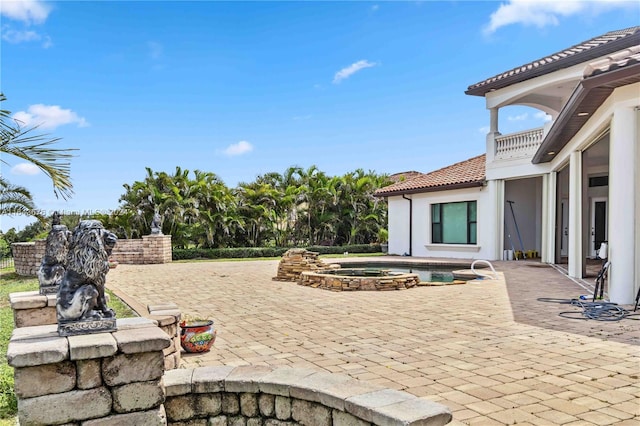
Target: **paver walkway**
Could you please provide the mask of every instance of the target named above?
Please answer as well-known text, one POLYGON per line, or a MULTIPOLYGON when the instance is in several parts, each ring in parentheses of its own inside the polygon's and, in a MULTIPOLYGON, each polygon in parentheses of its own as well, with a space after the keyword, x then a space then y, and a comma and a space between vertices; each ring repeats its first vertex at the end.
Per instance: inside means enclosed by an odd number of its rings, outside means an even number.
POLYGON ((121 265, 109 273, 107 286, 119 293, 144 305, 175 301, 186 314, 213 318, 217 323, 218 337, 212 350, 203 355, 183 354, 185 366, 263 364, 313 368, 349 375, 443 403, 453 411, 454 424, 640 425, 640 322, 629 319, 613 323, 565 319, 557 315, 562 311, 581 311, 556 300, 574 298, 586 291, 554 269, 524 262, 494 262, 495 267, 506 279, 452 286, 422 287, 403 291, 338 293, 270 280, 276 273, 277 261, 177 263, 160 265, 121 265))

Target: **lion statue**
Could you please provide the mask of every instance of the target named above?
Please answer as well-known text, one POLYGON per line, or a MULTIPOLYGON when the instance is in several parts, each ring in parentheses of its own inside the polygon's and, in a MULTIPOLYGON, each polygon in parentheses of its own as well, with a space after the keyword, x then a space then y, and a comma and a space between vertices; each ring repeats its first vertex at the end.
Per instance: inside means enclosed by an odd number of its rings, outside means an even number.
POLYGON ((58 323, 79 320, 98 320, 108 318, 115 318, 115 312, 107 306, 104 292, 106 277, 109 267, 108 259, 117 241, 117 237, 112 233, 104 228, 101 222, 97 220, 82 220, 74 230, 71 236, 66 261, 66 270, 58 291, 57 312, 58 323))
POLYGON ((66 259, 71 233, 65 225, 54 222, 52 228, 47 237, 45 245, 45 253, 37 273, 40 287, 40 294, 56 293, 61 282, 64 276, 66 259))

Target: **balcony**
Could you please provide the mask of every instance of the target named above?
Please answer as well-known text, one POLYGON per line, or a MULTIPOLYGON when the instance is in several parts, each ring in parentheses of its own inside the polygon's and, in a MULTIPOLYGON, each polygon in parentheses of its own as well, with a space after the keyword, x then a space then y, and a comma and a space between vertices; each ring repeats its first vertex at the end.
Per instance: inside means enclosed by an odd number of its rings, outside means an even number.
POLYGON ((536 152, 542 143, 544 128, 538 128, 530 130, 499 136, 495 138, 495 160, 509 160, 533 157, 536 152))

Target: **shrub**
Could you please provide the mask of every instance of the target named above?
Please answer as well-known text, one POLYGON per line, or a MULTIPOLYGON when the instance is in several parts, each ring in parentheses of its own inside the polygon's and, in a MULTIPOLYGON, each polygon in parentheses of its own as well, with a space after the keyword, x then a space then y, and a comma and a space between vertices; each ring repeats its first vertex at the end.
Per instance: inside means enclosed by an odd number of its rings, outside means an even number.
MULTIPOLYGON (((210 249, 198 248, 182 249, 174 248, 172 252, 172 259, 177 260, 200 259, 220 259, 243 258, 281 257, 289 248, 275 247, 245 247, 243 248, 222 248, 210 249)), ((344 252, 355 253, 377 253, 381 251, 380 245, 376 244, 361 244, 359 245, 333 246, 314 246, 306 247, 308 250, 322 254, 343 254, 344 252)))

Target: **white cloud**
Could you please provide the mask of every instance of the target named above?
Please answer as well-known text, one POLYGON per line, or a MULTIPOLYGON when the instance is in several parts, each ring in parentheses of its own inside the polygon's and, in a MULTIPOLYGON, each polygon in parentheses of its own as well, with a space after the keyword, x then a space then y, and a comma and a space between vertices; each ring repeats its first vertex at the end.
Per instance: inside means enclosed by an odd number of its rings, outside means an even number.
POLYGON ((20 0, 16 1, 2 1, 2 7, 0 7, 0 14, 13 20, 17 20, 29 25, 32 24, 40 24, 45 22, 51 10, 51 6, 43 1, 37 0, 20 0))
POLYGON ((28 163, 19 163, 11 169, 11 173, 15 175, 35 175, 39 173, 40 173, 40 169, 36 166, 34 164, 28 163))
POLYGON ((249 152, 253 151, 253 146, 249 142, 245 141, 239 141, 238 143, 230 145, 223 151, 225 155, 230 156, 235 156, 242 155, 249 152))
POLYGON ((42 41, 42 47, 46 49, 53 45, 51 38, 47 35, 48 36, 43 36, 37 32, 32 30, 17 30, 12 28, 8 25, 3 25, 1 29, 1 36, 2 40, 12 44, 16 44, 20 43, 42 41))
POLYGON ((598 14, 610 9, 635 7, 637 11, 637 3, 626 0, 574 0, 570 1, 550 0, 508 0, 508 3, 501 3, 497 10, 491 14, 490 21, 483 30, 485 34, 492 34, 500 28, 509 25, 515 24, 532 25, 540 28, 551 25, 558 25, 560 17, 587 13, 598 14))
POLYGON ((56 105, 50 105, 37 104, 29 106, 26 112, 22 111, 17 112, 13 115, 13 119, 17 121, 22 126, 38 126, 42 129, 53 129, 66 124, 77 124, 78 127, 87 127, 89 124, 85 118, 79 116, 70 109, 64 109, 56 105))
POLYGON ((483 134, 487 134, 490 130, 490 127, 488 126, 484 126, 480 128, 479 127, 478 131, 483 134))
POLYGON ((510 121, 523 121, 527 119, 528 119, 528 113, 524 113, 522 114, 513 116, 509 116, 506 118, 510 121))
POLYGON ((334 84, 338 84, 343 80, 349 78, 350 76, 363 69, 376 66, 378 64, 374 62, 370 62, 366 60, 361 60, 354 63, 342 69, 335 74, 333 81, 334 84))
POLYGON ((536 119, 541 120, 544 122, 548 122, 552 120, 552 119, 551 115, 548 114, 543 111, 540 111, 536 113, 535 112, 534 116, 536 119))
POLYGON ((6 26, 3 26, 2 31, 2 39, 10 43, 15 44, 24 42, 37 41, 41 39, 41 36, 37 32, 29 30, 30 31, 21 31, 12 29, 6 26))
POLYGON ((379 10, 379 5, 377 4, 375 4, 371 6, 371 11, 373 12, 377 12, 375 11, 379 10))

